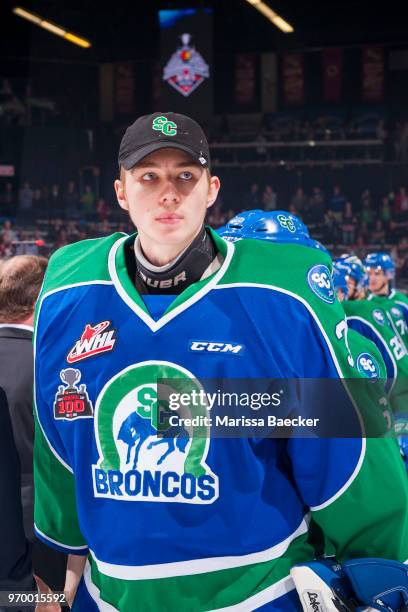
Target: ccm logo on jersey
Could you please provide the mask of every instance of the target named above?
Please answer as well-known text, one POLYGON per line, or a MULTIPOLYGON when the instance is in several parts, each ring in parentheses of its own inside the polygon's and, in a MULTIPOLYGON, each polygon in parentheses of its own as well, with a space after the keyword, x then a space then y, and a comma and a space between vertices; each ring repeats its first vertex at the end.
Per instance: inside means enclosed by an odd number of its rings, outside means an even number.
POLYGON ((218 353, 240 355, 243 353, 245 347, 241 344, 224 343, 220 342, 196 341, 190 341, 189 350, 196 352, 201 352, 218 353))
POLYGON ((117 330, 113 329, 106 331, 111 324, 111 321, 104 321, 93 326, 87 323, 79 341, 78 339, 74 346, 67 355, 67 362, 71 364, 90 357, 99 354, 112 350, 117 339, 113 336, 117 330))

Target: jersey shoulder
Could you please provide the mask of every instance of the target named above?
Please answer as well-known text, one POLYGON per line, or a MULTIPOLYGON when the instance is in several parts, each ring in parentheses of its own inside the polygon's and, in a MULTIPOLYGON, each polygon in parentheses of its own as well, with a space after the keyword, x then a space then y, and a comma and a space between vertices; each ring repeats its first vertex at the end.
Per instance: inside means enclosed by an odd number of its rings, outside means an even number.
POLYGON ((355 361, 356 365, 360 372, 371 377, 371 373, 377 377, 384 380, 387 376, 387 372, 385 363, 380 351, 374 343, 368 338, 351 328, 348 328, 348 340, 351 352, 355 361), (372 366, 367 366, 367 359, 374 359, 374 370, 371 370, 372 366))
POLYGON ((375 304, 371 301, 365 300, 345 300, 342 304, 347 317, 354 316, 359 316, 363 318, 370 317, 372 311, 376 308, 375 304))
POLYGON ((392 298, 394 301, 406 303, 408 307, 408 295, 400 291, 396 291, 392 294, 392 298))
POLYGON ((326 297, 331 304, 335 301, 335 297, 331 279, 332 262, 328 255, 316 249, 291 243, 287 244, 272 243, 253 239, 246 239, 234 243, 235 252, 227 272, 220 283, 248 283, 256 285, 265 285, 273 287, 279 287, 307 297, 312 287, 319 288, 319 281, 322 289, 320 294, 322 298, 326 297), (325 289, 329 290, 325 297, 325 289))
POLYGON ((110 281, 108 262, 110 252, 114 244, 120 239, 127 235, 122 233, 115 233, 110 236, 96 239, 89 239, 65 246, 56 251, 50 259, 47 270, 42 290, 42 295, 54 290, 71 285, 96 281, 110 281))

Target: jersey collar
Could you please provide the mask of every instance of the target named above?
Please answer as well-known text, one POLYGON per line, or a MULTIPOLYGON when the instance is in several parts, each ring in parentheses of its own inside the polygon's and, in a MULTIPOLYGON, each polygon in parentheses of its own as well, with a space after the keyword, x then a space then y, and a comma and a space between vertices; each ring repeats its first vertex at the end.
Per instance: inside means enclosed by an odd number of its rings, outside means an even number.
POLYGON ((233 243, 225 241, 209 227, 207 227, 218 251, 225 258, 219 270, 207 278, 192 284, 174 299, 163 315, 156 321, 151 317, 142 298, 129 277, 125 260, 125 242, 132 243, 135 239, 136 234, 122 237, 115 242, 110 251, 108 261, 109 273, 116 289, 121 298, 138 317, 154 332, 158 330, 199 300, 212 290, 225 274, 230 264, 234 251, 233 243))

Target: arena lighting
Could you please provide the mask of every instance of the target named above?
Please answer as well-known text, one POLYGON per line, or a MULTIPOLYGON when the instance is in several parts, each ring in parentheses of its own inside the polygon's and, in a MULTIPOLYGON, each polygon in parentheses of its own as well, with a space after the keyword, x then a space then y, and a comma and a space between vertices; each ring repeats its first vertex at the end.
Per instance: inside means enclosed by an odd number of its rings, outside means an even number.
POLYGON ((294 33, 294 28, 266 4, 261 0, 246 0, 250 4, 260 12, 268 19, 278 28, 285 33, 294 33))
POLYGON ((56 35, 61 37, 70 42, 83 48, 87 48, 91 47, 91 43, 87 40, 72 33, 67 31, 62 27, 39 16, 21 7, 14 7, 12 10, 13 13, 56 35))

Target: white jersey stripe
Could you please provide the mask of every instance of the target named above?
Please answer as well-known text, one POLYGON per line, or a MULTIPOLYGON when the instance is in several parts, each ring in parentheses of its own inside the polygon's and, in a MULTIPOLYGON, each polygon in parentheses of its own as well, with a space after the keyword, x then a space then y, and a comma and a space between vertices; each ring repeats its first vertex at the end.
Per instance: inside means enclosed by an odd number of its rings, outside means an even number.
POLYGON ((298 528, 283 541, 265 550, 244 555, 216 557, 150 565, 137 566, 121 565, 104 562, 98 559, 92 549, 90 551, 99 571, 105 575, 114 578, 127 580, 159 579, 180 576, 185 576, 225 570, 278 559, 285 554, 291 543, 298 537, 307 533, 308 529, 309 514, 302 521, 298 528))

